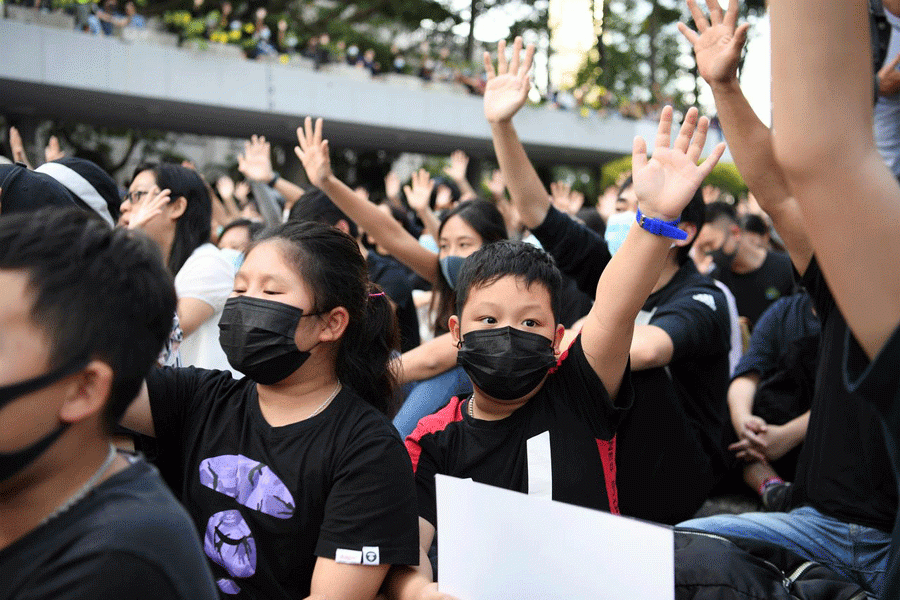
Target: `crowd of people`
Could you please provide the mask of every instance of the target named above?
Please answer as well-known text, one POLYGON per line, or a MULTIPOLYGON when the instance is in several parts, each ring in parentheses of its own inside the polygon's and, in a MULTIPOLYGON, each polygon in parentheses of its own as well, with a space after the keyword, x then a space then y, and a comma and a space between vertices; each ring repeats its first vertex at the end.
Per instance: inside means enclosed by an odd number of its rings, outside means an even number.
POLYGON ((702 184, 726 150, 721 142, 701 161, 711 122, 692 107, 677 124, 671 106, 660 110, 655 140, 634 140, 631 174, 593 206, 561 181, 546 188, 517 135, 514 119, 529 97, 534 47, 500 42, 495 57, 484 53, 484 111, 499 168, 478 190, 466 177, 468 157, 457 151, 440 178, 420 169, 405 183, 389 172, 380 204, 332 171, 326 122, 306 117, 295 151, 307 178, 301 186, 273 171, 270 143, 255 135, 246 143, 237 165, 246 181, 206 180, 192 165, 142 164, 134 170, 125 190, 91 161, 70 156, 51 138, 42 164, 33 170, 16 131, 11 131, 11 160, 0 164, 0 577, 1 598, 266 598, 452 600, 441 588, 436 475, 446 475, 673 527, 676 598, 900 598, 897 453, 900 430, 900 281, 894 273, 899 258, 900 186, 876 144, 873 108, 900 33, 884 13, 900 14, 900 1, 808 0, 772 5, 773 130, 758 120, 737 83, 737 68, 749 26, 738 22, 738 0, 687 2, 695 27, 680 26, 713 93, 723 133, 753 197, 736 205, 716 199, 702 184))

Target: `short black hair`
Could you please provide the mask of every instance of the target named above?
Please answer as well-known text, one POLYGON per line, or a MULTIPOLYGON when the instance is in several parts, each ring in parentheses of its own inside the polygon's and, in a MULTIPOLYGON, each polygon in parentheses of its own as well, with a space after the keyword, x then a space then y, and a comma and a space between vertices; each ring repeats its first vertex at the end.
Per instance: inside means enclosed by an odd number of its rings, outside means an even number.
POLYGON ((741 218, 739 225, 742 230, 745 231, 758 234, 762 236, 770 234, 770 229, 768 223, 760 215, 754 214, 748 214, 741 218))
POLYGON ((42 330, 50 342, 50 371, 82 357, 99 360, 109 365, 113 371, 112 388, 102 416, 106 429, 110 432, 136 396, 149 370, 156 362, 165 341, 170 336, 176 307, 176 296, 171 275, 167 270, 158 247, 145 235, 121 228, 113 229, 95 213, 74 208, 68 209, 51 208, 32 213, 11 215, 0 219, 0 269, 26 271, 34 301, 30 311, 31 321, 42 330))
POLYGON ((731 224, 738 225, 738 219, 735 207, 725 202, 720 201, 716 201, 706 205, 705 213, 706 222, 711 224, 716 222, 727 221, 731 224))
POLYGON ((289 213, 289 222, 317 222, 329 225, 336 226, 339 221, 343 220, 348 223, 349 233, 354 239, 358 238, 358 228, 354 221, 341 211, 323 191, 316 187, 309 187, 294 204, 289 213))
POLYGON ((561 309, 561 298, 562 278, 553 258, 543 250, 525 242, 515 241, 499 241, 482 247, 466 259, 460 272, 456 292, 456 307, 457 315, 461 315, 471 289, 491 284, 506 276, 511 276, 522 279, 528 288, 536 282, 545 287, 550 295, 552 312, 558 323, 561 309))
POLYGON ((679 266, 684 265, 690 258, 689 254, 698 233, 706 221, 706 207, 704 203, 701 190, 698 187, 689 203, 683 210, 680 216, 680 222, 685 223, 695 224, 696 232, 692 241, 684 246, 678 247, 676 254, 676 261, 679 266))

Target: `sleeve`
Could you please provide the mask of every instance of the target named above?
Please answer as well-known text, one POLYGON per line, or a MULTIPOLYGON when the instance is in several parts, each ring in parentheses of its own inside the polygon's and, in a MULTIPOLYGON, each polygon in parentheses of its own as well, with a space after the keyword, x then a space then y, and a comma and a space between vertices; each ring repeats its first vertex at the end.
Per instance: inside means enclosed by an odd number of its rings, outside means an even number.
POLYGON ((536 228, 531 231, 546 251, 554 257, 560 270, 576 281, 579 289, 593 299, 603 270, 612 258, 605 240, 582 223, 578 222, 551 206, 544 221, 536 228))
POLYGON ((598 439, 608 440, 612 438, 619 424, 633 404, 634 392, 631 379, 630 362, 626 365, 619 391, 615 402, 610 399, 605 387, 597 374, 588 362, 583 348, 580 334, 569 349, 561 356, 556 370, 551 374, 552 386, 562 388, 548 390, 553 398, 562 398, 567 401, 580 419, 589 424, 598 439))
POLYGON ((789 298, 782 298, 765 311, 753 329, 748 350, 741 359, 733 374, 732 378, 744 375, 750 372, 756 372, 762 377, 766 376, 769 372, 777 366, 777 362, 784 349, 780 347, 780 332, 783 325, 783 317, 785 309, 790 305, 789 298))
POLYGON ((216 248, 211 247, 200 253, 192 255, 179 271, 175 278, 175 287, 178 298, 191 298, 198 299, 208 304, 217 312, 222 310, 233 288, 235 274, 233 265, 226 260, 216 248))
POLYGON ((146 379, 151 410, 156 438, 161 447, 180 443, 184 438, 184 425, 189 415, 196 418, 201 414, 201 407, 205 402, 219 393, 218 388, 223 384, 233 385, 237 383, 228 372, 199 369, 193 367, 181 368, 162 367, 152 369, 146 379))
POLYGON ((723 354, 727 355, 730 350, 730 324, 726 299, 719 289, 711 285, 703 288, 693 287, 683 296, 660 306, 649 322, 665 331, 672 340, 674 348, 672 360, 677 360, 723 354))
POLYGON ((870 362, 852 332, 848 329, 846 335, 843 370, 845 387, 848 391, 857 393, 863 398, 872 403, 886 421, 888 430, 897 432, 900 424, 900 371, 897 367, 900 362, 900 327, 899 325, 874 360, 870 362))
POLYGON ((836 308, 835 302, 817 262, 817 260, 814 255, 800 280, 804 288, 807 290, 811 297, 818 317, 821 323, 825 323, 828 319, 828 315, 836 308))
POLYGON ((424 436, 416 441, 409 436, 406 441, 407 449, 411 455, 414 451, 417 458, 415 470, 415 483, 417 495, 417 503, 419 516, 437 528, 436 491, 435 477, 438 472, 437 456, 431 436, 424 436))
POLYGON ((392 564, 417 565, 419 561, 418 532, 418 521, 415 486, 410 458, 398 437, 385 434, 357 439, 343 454, 326 501, 324 517, 315 552, 317 556, 334 559, 340 551, 362 552, 363 565, 392 564))

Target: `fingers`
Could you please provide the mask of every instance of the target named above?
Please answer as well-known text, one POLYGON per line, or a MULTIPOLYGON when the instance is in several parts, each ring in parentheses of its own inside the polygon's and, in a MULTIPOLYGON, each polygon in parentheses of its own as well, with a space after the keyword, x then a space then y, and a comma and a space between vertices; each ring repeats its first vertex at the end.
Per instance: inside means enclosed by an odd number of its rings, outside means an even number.
POLYGON ((682 35, 687 39, 690 44, 695 45, 699 39, 699 34, 687 26, 686 24, 679 22, 677 26, 682 35))
POLYGON ((638 171, 647 165, 647 146, 645 141, 642 137, 638 136, 633 140, 632 163, 633 171, 638 171))
POLYGON ((726 146, 726 142, 721 142, 715 147, 710 155, 699 167, 703 179, 706 178, 717 164, 725 152, 726 146))
POLYGON ((528 44, 526 48, 525 58, 520 69, 520 76, 527 77, 531 69, 535 52, 535 44, 528 44))
POLYGON ((709 119, 706 117, 701 117, 698 122, 694 134, 687 152, 688 159, 692 162, 696 164, 699 160, 706 142, 709 125, 709 119))
POLYGON ((671 130, 673 118, 673 110, 671 106, 665 106, 662 111, 659 122, 655 145, 656 148, 669 148, 671 141, 671 130))
POLYGON ((723 12, 717 0, 706 0, 706 3, 709 10, 710 16, 710 22, 712 25, 721 24, 723 21, 723 12))
POLYGON ((314 144, 318 145, 322 142, 323 136, 322 137, 323 123, 323 118, 318 118, 315 122, 314 132, 313 136, 313 140, 314 144))
POLYGON ((709 26, 709 24, 702 10, 700 9, 695 0, 687 0, 687 4, 692 17, 695 23, 698 32, 702 34, 709 26))
POLYGON ((501 39, 498 43, 498 48, 497 75, 502 75, 507 73, 506 45, 506 41, 501 39))
POLYGON ((514 74, 518 74, 519 72, 520 56, 523 43, 521 36, 517 36, 514 40, 511 59, 509 65, 508 72, 514 74))
POLYGON ((724 17, 724 24, 732 28, 735 28, 737 24, 739 9, 738 0, 729 0, 728 7, 724 17))
MULTIPOLYGON (((749 23, 744 23, 737 28, 731 42, 731 47, 739 53, 746 42, 748 31, 750 27, 749 23)), ((900 59, 900 55, 898 55, 898 59, 900 59)))
POLYGON ((496 75, 490 53, 486 51, 483 54, 483 59, 486 77, 489 80, 493 79, 496 75))
POLYGON ((698 115, 698 111, 695 107, 691 107, 686 114, 681 127, 674 143, 673 148, 683 153, 688 151, 697 126, 698 115))

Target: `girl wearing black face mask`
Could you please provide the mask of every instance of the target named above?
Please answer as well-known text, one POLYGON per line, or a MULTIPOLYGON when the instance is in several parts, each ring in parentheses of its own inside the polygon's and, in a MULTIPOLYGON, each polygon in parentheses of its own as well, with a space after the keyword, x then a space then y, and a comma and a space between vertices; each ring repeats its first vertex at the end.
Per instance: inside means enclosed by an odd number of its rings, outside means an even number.
POLYGON ((387 418, 394 387, 387 360, 399 340, 390 305, 383 293, 368 286, 366 265, 353 238, 318 222, 284 225, 252 246, 235 280, 235 287, 220 320, 220 340, 232 367, 247 376, 235 381, 225 372, 166 368, 150 375, 144 414, 153 418, 126 422, 131 428, 154 430, 162 453, 161 469, 197 524, 221 592, 247 598, 304 598, 311 594, 337 598, 374 598, 390 565, 418 563, 416 501, 409 457, 387 418))

